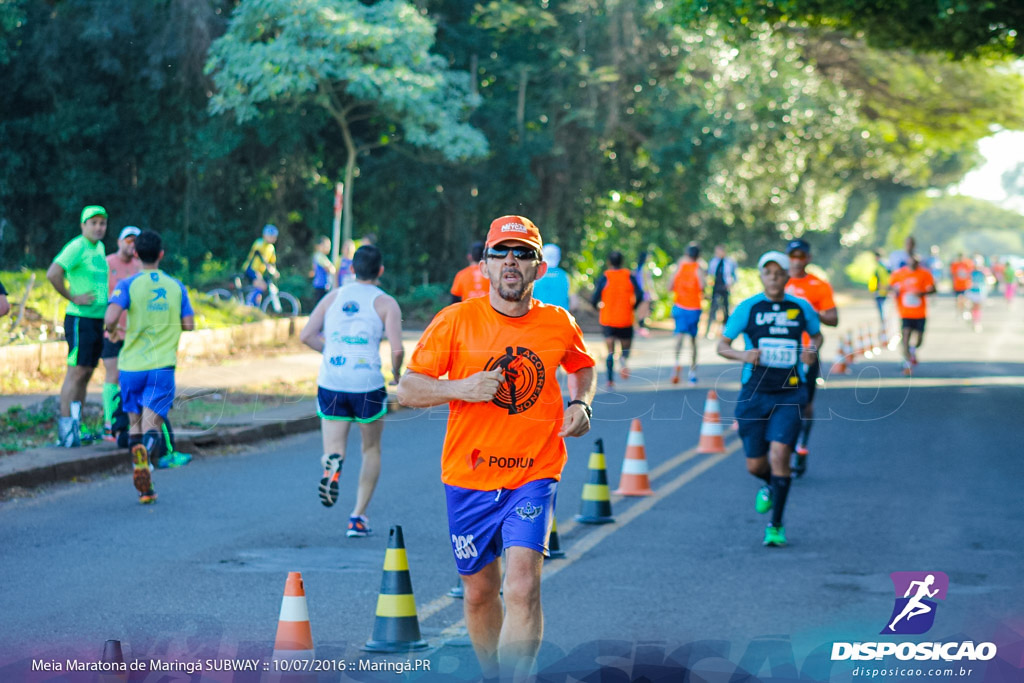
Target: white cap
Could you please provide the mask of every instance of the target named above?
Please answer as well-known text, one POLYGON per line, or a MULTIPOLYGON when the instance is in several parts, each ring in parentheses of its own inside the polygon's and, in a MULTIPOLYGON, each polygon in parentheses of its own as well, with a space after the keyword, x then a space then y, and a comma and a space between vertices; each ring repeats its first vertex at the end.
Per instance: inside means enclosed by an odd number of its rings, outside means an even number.
POLYGON ((557 245, 549 243, 543 246, 543 260, 547 263, 549 267, 557 267, 560 261, 561 254, 560 249, 557 245))
POLYGON ((776 262, 783 270, 788 270, 790 265, 789 258, 784 254, 778 251, 770 251, 763 254, 758 261, 758 266, 759 270, 764 268, 767 263, 772 262, 776 262))
POLYGON ((140 228, 133 226, 127 226, 122 229, 119 235, 118 239, 123 240, 130 236, 137 237, 141 232, 140 228))

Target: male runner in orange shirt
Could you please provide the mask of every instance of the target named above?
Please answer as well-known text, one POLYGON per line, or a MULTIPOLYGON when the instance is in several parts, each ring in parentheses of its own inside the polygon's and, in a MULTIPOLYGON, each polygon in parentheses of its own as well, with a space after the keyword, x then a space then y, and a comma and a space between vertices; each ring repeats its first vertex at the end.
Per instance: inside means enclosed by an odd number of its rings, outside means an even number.
MULTIPOLYGON (((785 288, 785 292, 808 301, 817 314, 821 325, 836 327, 838 323, 838 314, 830 284, 806 271, 806 267, 811 259, 811 251, 809 243, 802 239, 794 239, 787 246, 787 254, 789 258, 789 280, 785 288)), ((814 363, 807 370, 808 403, 802 408, 802 425, 794 455, 794 462, 791 468, 794 476, 798 479, 805 473, 808 453, 807 445, 813 421, 813 404, 817 379, 820 375, 820 360, 816 354, 814 363)), ((803 341, 805 345, 810 342, 810 337, 805 335, 803 341)))
POLYGON ((453 304, 470 299, 488 296, 489 284, 485 275, 480 268, 480 264, 483 259, 484 243, 476 242, 471 245, 470 250, 467 254, 468 265, 455 275, 450 292, 453 304))
POLYGON ((674 333, 676 338, 675 351, 675 366, 671 381, 675 385, 680 381, 681 366, 679 360, 682 348, 684 335, 690 338, 692 352, 688 376, 689 383, 694 386, 697 382, 696 370, 697 362, 697 338, 702 306, 703 293, 706 274, 699 261, 700 247, 692 242, 687 248, 684 256, 678 261, 675 274, 672 281, 673 305, 671 313, 675 323, 674 333))
POLYGON ((890 281, 891 290, 896 299, 897 307, 902 320, 902 343, 904 358, 903 375, 910 375, 917 362, 916 352, 923 342, 927 311, 926 296, 936 292, 933 276, 930 271, 919 263, 916 255, 912 255, 910 263, 892 274, 890 281))
POLYGON ((546 272, 539 230, 528 218, 506 215, 491 223, 482 270, 491 282, 488 296, 449 306, 440 312, 422 335, 396 393, 403 406, 426 407, 449 403, 450 413, 442 457, 442 480, 446 488, 450 534, 458 571, 463 578, 467 628, 485 679, 504 677, 522 679, 528 676, 544 634, 539 584, 549 529, 554 518, 555 492, 567 457, 563 437, 585 435, 590 429, 590 403, 595 392, 594 360, 588 355, 580 328, 566 309, 541 303, 532 297, 533 283, 546 272), (570 400, 565 410, 555 372, 560 365, 567 371, 570 400), (507 564, 503 605, 500 555, 504 550, 507 564))
POLYGON ((609 389, 614 387, 614 366, 615 346, 617 341, 620 349, 620 374, 623 379, 628 379, 630 375, 628 363, 634 331, 635 311, 643 301, 643 291, 632 272, 623 266, 623 255, 618 251, 611 251, 607 258, 608 269, 597 280, 591 302, 594 307, 599 309, 599 320, 607 347, 606 366, 608 378, 607 385, 609 389))
POLYGON ((955 300, 957 317, 969 318, 965 307, 966 293, 971 286, 971 275, 974 269, 974 264, 972 260, 966 257, 963 253, 959 253, 956 259, 950 265, 950 270, 955 300))

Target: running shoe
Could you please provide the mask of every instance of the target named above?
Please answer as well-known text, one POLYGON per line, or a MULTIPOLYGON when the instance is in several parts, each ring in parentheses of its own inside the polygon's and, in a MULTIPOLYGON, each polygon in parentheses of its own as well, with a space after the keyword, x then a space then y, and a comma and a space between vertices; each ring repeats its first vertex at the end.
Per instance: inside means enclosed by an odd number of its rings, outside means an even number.
POLYGON ((769 525, 766 527, 763 545, 767 547, 780 547, 785 546, 787 542, 785 534, 785 528, 782 526, 773 526, 769 525))
POLYGON ((695 371, 691 370, 688 374, 688 381, 691 385, 695 386, 698 381, 695 371))
POLYGON ((765 485, 758 490, 755 500, 755 509, 759 514, 763 514, 771 510, 773 502, 771 489, 769 486, 765 485))
POLYGON ((648 328, 646 327, 641 327, 640 326, 639 331, 640 336, 645 337, 645 338, 650 336, 650 332, 648 328))
POLYGON ((631 375, 631 369, 627 366, 623 365, 620 370, 620 374, 623 380, 628 380, 631 375))
POLYGON ((326 454, 321 457, 321 462, 324 469, 323 475, 319 484, 319 496, 322 504, 326 507, 331 507, 337 502, 339 490, 339 486, 338 482, 342 465, 342 460, 339 454, 326 454))
POLYGON ((137 444, 131 448, 131 454, 133 465, 133 482, 135 487, 139 493, 139 502, 142 504, 150 504, 156 501, 157 497, 152 486, 149 461, 148 452, 145 446, 141 444, 137 444))
POLYGON ((371 530, 368 524, 368 518, 362 514, 357 516, 350 516, 346 536, 349 537, 365 537, 371 534, 371 530))
POLYGON ((793 455, 793 461, 791 466, 791 470, 794 477, 799 478, 806 472, 807 464, 808 449, 804 446, 798 446, 793 455))
POLYGON ((912 373, 912 367, 911 363, 904 361, 902 368, 902 374, 905 376, 910 376, 912 373))
POLYGON ((113 434, 111 425, 105 423, 103 430, 102 440, 109 442, 116 442, 116 438, 113 434))
POLYGON ((610 380, 608 380, 605 385, 606 389, 611 390, 615 388, 615 386, 614 381, 610 380))
POLYGON ((676 366, 674 370, 673 374, 671 378, 671 384, 677 384, 680 382, 681 366, 676 366))
POLYGON ((191 462, 192 458, 191 454, 181 453, 176 451, 157 458, 156 467, 159 469, 170 469, 179 468, 184 466, 191 462))

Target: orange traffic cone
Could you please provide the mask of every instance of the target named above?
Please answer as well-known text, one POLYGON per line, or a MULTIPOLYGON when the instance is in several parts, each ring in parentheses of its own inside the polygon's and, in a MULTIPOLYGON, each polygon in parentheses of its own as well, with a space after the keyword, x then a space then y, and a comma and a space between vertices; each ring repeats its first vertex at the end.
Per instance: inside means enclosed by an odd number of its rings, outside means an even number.
POLYGON ((654 494, 650 486, 643 434, 640 419, 633 418, 627 441, 627 446, 621 474, 619 488, 613 492, 618 495, 631 496, 645 496, 654 494))
POLYGON ((549 533, 548 546, 549 553, 545 560, 564 558, 566 554, 560 547, 559 539, 557 531, 557 522, 554 516, 552 516, 552 525, 549 533))
POLYGON ((847 352, 844 340, 841 336, 838 340, 838 349, 836 359, 831 369, 831 373, 838 374, 846 374, 850 371, 845 362, 847 352))
POLYGON ((421 637, 401 525, 391 526, 384 564, 384 570, 376 610, 376 617, 372 635, 362 648, 364 651, 393 653, 424 649, 429 646, 421 637))
POLYGON ((591 453, 588 465, 588 469, 590 473, 590 481, 584 484, 582 495, 580 513, 575 516, 576 521, 587 524, 600 524, 611 523, 615 521, 612 515, 609 487, 607 482, 606 467, 602 438, 595 440, 595 451, 591 453))
POLYGON ((313 660, 315 655, 302 576, 300 572, 289 572, 286 581, 273 653, 273 660, 313 660))
POLYGON ((717 395, 714 390, 709 390, 706 401, 697 450, 698 454, 716 454, 725 452, 723 430, 720 418, 720 409, 717 395))

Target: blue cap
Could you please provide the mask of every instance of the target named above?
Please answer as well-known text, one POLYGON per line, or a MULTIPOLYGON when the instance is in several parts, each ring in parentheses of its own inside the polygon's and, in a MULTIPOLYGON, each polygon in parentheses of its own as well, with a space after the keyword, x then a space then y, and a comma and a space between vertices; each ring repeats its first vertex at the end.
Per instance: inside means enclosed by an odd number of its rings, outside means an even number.
POLYGON ((263 236, 278 236, 279 232, 278 228, 272 224, 268 224, 263 227, 262 232, 263 236))
POLYGON ((790 254, 795 251, 801 251, 808 255, 811 250, 810 244, 806 241, 802 239, 794 239, 789 242, 785 253, 790 254))

